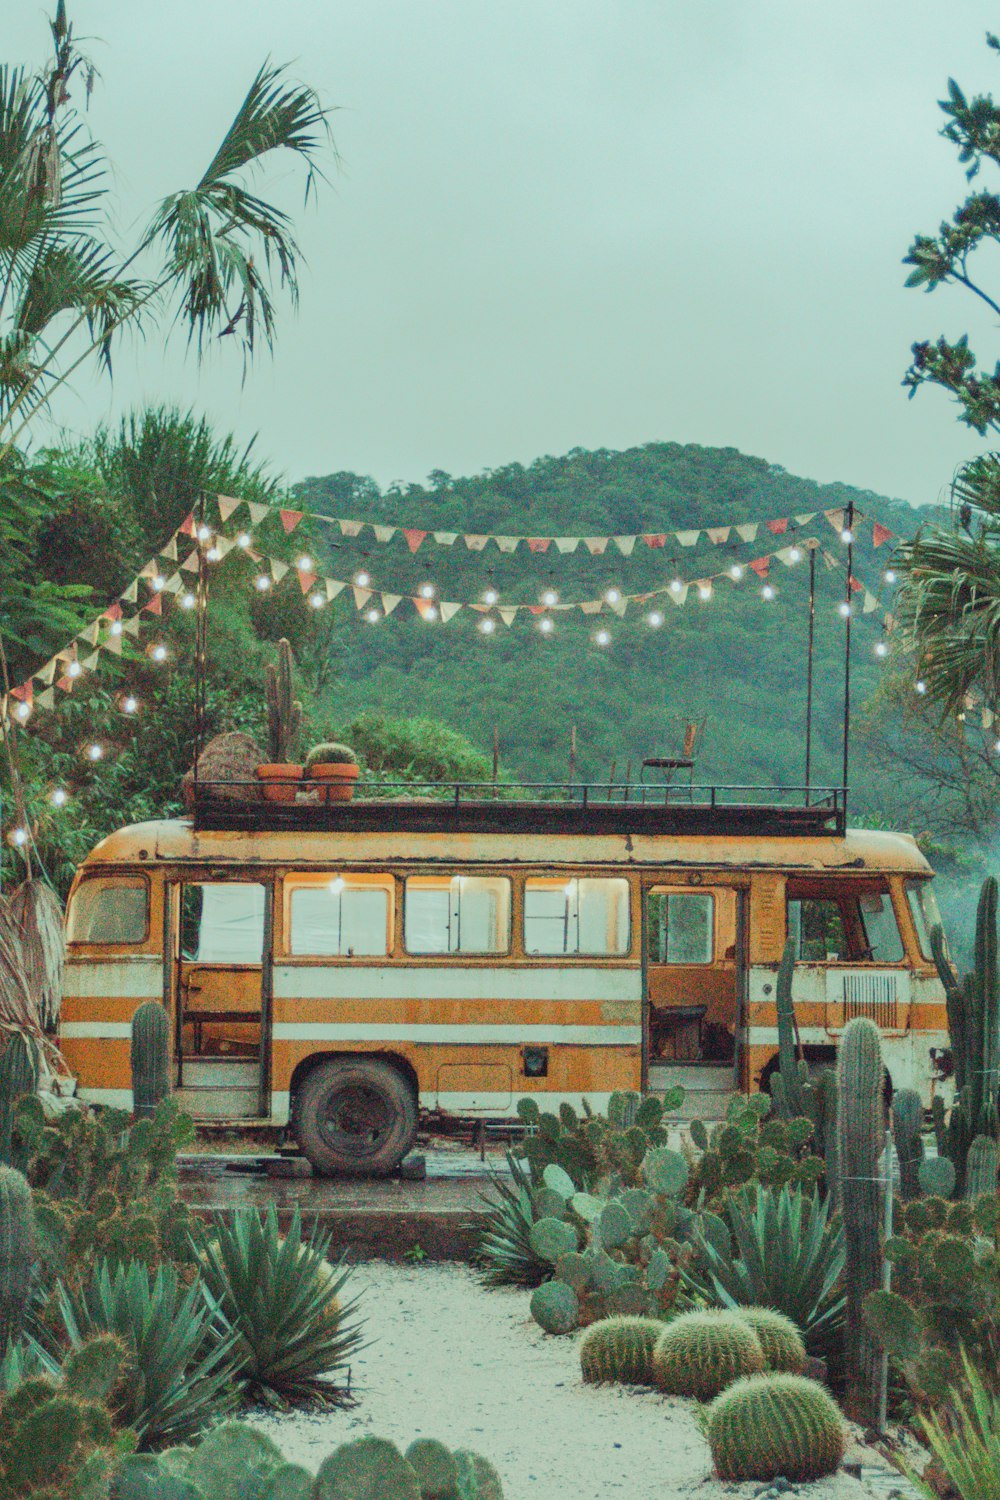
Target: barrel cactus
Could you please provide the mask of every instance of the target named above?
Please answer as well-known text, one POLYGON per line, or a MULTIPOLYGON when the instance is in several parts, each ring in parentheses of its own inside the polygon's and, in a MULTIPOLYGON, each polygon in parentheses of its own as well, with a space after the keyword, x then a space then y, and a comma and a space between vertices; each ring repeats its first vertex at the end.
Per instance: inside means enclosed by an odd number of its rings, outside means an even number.
POLYGON ((837 1407, 825 1388, 801 1376, 784 1373, 755 1375, 737 1381, 715 1398, 707 1413, 706 1431, 718 1477, 727 1481, 769 1481, 782 1476, 794 1483, 809 1481, 834 1472, 842 1460, 845 1443, 845 1424, 837 1407))
POLYGON ((665 1326, 659 1320, 640 1316, 621 1316, 601 1320, 591 1325, 584 1334, 580 1344, 580 1356, 583 1379, 587 1383, 614 1382, 630 1384, 652 1384, 652 1352, 665 1326))
POLYGON ((169 1093, 169 1023, 166 1010, 160 1002, 150 1001, 140 1006, 133 1016, 131 1026, 131 1070, 134 1114, 139 1118, 153 1117, 158 1105, 169 1093))
POLYGON ((23 1175, 8 1166, 0 1166, 0 1359, 8 1345, 18 1338, 27 1306, 36 1255, 33 1208, 31 1189, 23 1175))
POLYGON ((654 1348, 652 1360, 653 1382, 664 1392, 706 1400, 712 1398, 738 1378, 763 1371, 764 1356, 760 1341, 752 1328, 735 1313, 716 1310, 683 1313, 664 1328, 654 1348))
POLYGON ((757 1336, 762 1348, 766 1370, 799 1374, 805 1369, 807 1353, 801 1333, 793 1321, 783 1313, 771 1308, 750 1306, 734 1309, 734 1314, 751 1327, 757 1336))

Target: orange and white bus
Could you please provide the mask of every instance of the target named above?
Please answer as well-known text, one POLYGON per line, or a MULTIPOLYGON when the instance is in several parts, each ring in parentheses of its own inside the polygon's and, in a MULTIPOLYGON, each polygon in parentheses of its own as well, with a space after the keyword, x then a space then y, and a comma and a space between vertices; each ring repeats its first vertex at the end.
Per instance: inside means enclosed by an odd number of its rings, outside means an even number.
POLYGON ((879 1025, 892 1086, 918 1088, 927 1105, 948 1068, 945 999, 928 940, 937 919, 929 866, 908 835, 846 830, 836 798, 817 807, 662 805, 501 801, 468 803, 457 792, 453 801, 383 800, 325 809, 214 804, 195 818, 130 826, 104 839, 82 863, 70 892, 60 1045, 85 1100, 130 1108, 130 1018, 143 1001, 161 1000, 171 1017, 173 1086, 178 1100, 197 1120, 251 1120, 289 1127, 317 1171, 385 1172, 412 1147, 420 1113, 498 1120, 515 1116, 519 1099, 603 1107, 613 1089, 661 1091, 680 1081, 691 1113, 720 1116, 731 1091, 765 1089, 777 1058, 776 971, 789 932, 798 943, 793 988, 799 1045, 808 1062, 827 1062, 848 1019, 868 1015, 879 1025))

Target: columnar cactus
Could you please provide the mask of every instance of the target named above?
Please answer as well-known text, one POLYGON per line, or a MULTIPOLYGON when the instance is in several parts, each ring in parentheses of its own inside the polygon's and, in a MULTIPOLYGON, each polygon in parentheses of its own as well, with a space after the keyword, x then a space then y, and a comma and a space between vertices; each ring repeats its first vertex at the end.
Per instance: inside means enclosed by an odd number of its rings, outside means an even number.
POLYGON ((35 1233, 31 1190, 25 1178, 13 1168, 0 1165, 0 1359, 9 1345, 19 1337, 27 1305, 35 1260, 35 1233))
POLYGON ((966 1161, 964 1195, 966 1199, 973 1199, 987 1193, 993 1195, 997 1192, 998 1160, 1000 1153, 997 1141, 986 1136, 978 1135, 971 1142, 966 1161))
POLYGON ((841 1201, 845 1238, 846 1340, 849 1412, 858 1421, 870 1424, 876 1418, 881 1364, 881 1349, 861 1313, 866 1296, 881 1285, 883 1258, 880 1241, 883 1195, 878 1166, 884 1143, 884 1074, 878 1029, 870 1019, 856 1017, 844 1029, 838 1056, 838 1153, 841 1176, 841 1201))
POLYGON ((664 1392, 706 1400, 712 1398, 739 1377, 761 1372, 764 1367, 764 1356, 759 1339, 748 1324, 732 1313, 710 1310, 682 1314, 665 1327, 653 1349, 652 1372, 655 1384, 664 1392))
POLYGON ((760 1342, 764 1357, 765 1370, 775 1372, 801 1374, 806 1365, 807 1351, 800 1331, 789 1317, 772 1308, 751 1306, 732 1310, 734 1314, 750 1326, 760 1342))
POLYGON ((268 717, 268 752, 273 763, 280 764, 291 760, 302 722, 302 703, 294 699, 291 645, 287 639, 283 638, 278 643, 276 664, 268 664, 266 668, 266 698, 268 717))
POLYGON ((170 1092, 169 1073, 169 1023, 166 1010, 160 1002, 150 1001, 140 1006, 133 1016, 131 1026, 131 1071, 134 1115, 138 1118, 153 1117, 158 1105, 170 1092))
POLYGON ((639 1316, 623 1316, 605 1319, 594 1323, 586 1330, 580 1343, 581 1368, 584 1381, 589 1383, 614 1382, 629 1384, 652 1384, 652 1369, 651 1362, 653 1349, 665 1326, 656 1319, 639 1316))
POLYGON ((782 1477, 795 1483, 809 1481, 834 1472, 843 1458, 846 1434, 843 1419, 830 1395, 816 1382, 791 1374, 766 1374, 739 1380, 718 1396, 707 1413, 707 1434, 717 1474, 723 1481, 770 1480, 782 1477))
POLYGON ((923 1107, 920 1094, 916 1090, 900 1089, 894 1094, 892 1104, 892 1121, 895 1149, 899 1164, 901 1195, 904 1200, 910 1200, 920 1195, 919 1169, 924 1155, 921 1132, 923 1123, 923 1107))
POLYGON ((11 1162, 12 1131, 16 1105, 23 1096, 33 1094, 37 1087, 38 1067, 36 1050, 20 1032, 10 1035, 0 1056, 0 1158, 5 1162, 11 1162))

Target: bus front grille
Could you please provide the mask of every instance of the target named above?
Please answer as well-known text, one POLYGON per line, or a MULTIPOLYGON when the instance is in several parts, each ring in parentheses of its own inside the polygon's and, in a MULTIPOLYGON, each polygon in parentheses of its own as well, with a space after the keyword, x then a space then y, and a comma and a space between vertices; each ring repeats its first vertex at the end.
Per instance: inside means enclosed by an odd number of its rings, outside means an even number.
POLYGON ((843 981, 844 1023, 859 1017, 871 1019, 880 1029, 893 1030, 899 1027, 899 1010, 896 977, 895 973, 844 973, 843 981))

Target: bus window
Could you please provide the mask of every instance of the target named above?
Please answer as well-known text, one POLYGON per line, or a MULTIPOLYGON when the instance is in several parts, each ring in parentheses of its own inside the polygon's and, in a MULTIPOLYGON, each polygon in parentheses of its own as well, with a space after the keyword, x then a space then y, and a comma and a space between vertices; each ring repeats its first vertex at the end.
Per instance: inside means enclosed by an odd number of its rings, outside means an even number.
POLYGON ((709 892, 652 892, 648 899, 648 961, 655 964, 698 965, 712 963, 714 956, 714 898, 709 892))
POLYGON ((935 895, 928 880, 908 879, 905 883, 907 901, 922 956, 927 959, 933 958, 931 935, 935 927, 942 925, 935 895))
POLYGON ((144 942, 148 933, 149 901, 147 882, 141 878, 96 878, 84 881, 76 891, 70 905, 67 928, 67 942, 72 943, 117 944, 138 944, 144 942))
POLYGON ((810 962, 841 961, 848 957, 848 946, 840 903, 834 899, 805 898, 788 900, 788 932, 795 940, 795 961, 810 962))
POLYGON ((510 945, 511 882, 505 877, 451 876, 414 876, 406 878, 404 900, 404 935, 407 952, 418 955, 460 952, 470 954, 507 953, 510 945))
POLYGON ((387 876, 385 885, 374 884, 370 878, 355 882, 349 875, 325 878, 323 883, 288 887, 287 944, 291 956, 385 957, 390 951, 391 886, 387 876))
POLYGON ((870 959, 877 963, 892 964, 900 962, 904 956, 904 949, 891 899, 887 893, 865 893, 860 896, 860 911, 866 935, 870 959))
POLYGON ((580 879, 530 878, 525 882, 524 924, 525 951, 530 954, 578 954, 595 955, 628 953, 630 944, 629 881, 619 878, 584 878, 580 879))
POLYGON ((235 964, 258 965, 262 962, 264 933, 265 891, 263 885, 247 882, 187 884, 182 889, 181 915, 181 954, 186 961, 207 964, 231 965, 235 964))

